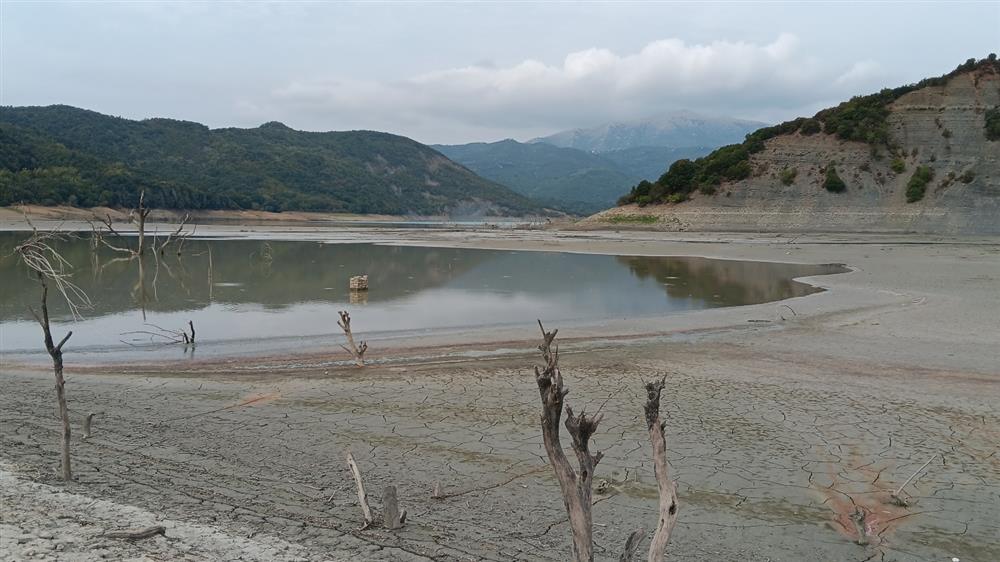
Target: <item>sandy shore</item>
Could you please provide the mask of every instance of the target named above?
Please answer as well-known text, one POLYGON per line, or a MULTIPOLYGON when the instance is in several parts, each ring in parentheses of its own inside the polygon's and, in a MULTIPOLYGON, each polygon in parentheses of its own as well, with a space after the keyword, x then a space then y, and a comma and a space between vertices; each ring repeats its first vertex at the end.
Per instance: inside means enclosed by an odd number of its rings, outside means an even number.
MULTIPOLYGON (((608 488, 594 508, 599 559, 615 560, 629 531, 655 525, 656 491, 641 414, 642 380, 667 375, 674 387, 664 398, 671 458, 684 504, 670 552, 676 560, 997 560, 1000 504, 1000 322, 1000 243, 994 239, 923 239, 901 236, 805 236, 534 231, 399 230, 384 228, 231 225, 210 227, 212 235, 646 255, 692 255, 745 260, 847 264, 853 272, 807 279, 829 291, 789 301, 644 320, 574 326, 559 333, 567 343, 562 361, 571 406, 606 413, 594 442, 605 454, 596 478, 608 488), (910 507, 893 506, 887 495, 933 455, 934 460, 907 490, 910 507), (848 516, 860 508, 866 515, 870 544, 861 547, 848 516)), ((537 422, 538 398, 531 371, 535 330, 532 317, 521 330, 480 331, 393 342, 368 353, 393 359, 365 370, 319 366, 341 353, 335 349, 243 362, 120 366, 67 371, 70 406, 76 419, 99 411, 94 438, 73 441, 78 481, 66 487, 55 480, 57 430, 49 372, 4 366, 0 445, 13 473, 82 496, 145 509, 159 518, 235 537, 261 536, 295 545, 307 559, 462 560, 565 560, 570 542, 557 486, 545 462, 537 422), (360 512, 342 452, 348 448, 358 457, 377 510, 384 486, 395 483, 410 517, 403 531, 360 530, 360 512), (438 483, 448 498, 429 498, 438 483)), ((36 505, 29 490, 4 499, 3 524, 36 505)), ((170 541, 131 544, 121 555, 162 557, 170 541)), ((24 544, 0 543, 5 557, 24 556, 24 544)), ((207 560, 233 558, 220 550, 183 555, 207 560)))

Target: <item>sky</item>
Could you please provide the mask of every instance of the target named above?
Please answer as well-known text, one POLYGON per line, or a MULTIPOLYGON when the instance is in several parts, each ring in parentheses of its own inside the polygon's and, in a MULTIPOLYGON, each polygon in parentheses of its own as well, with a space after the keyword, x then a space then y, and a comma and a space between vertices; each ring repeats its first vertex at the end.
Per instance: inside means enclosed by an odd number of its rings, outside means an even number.
POLYGON ((301 130, 379 130, 405 135, 425 143, 456 143, 531 138, 566 129, 643 118, 677 110, 776 122, 808 114, 853 96, 946 73, 969 58, 1000 51, 1000 2, 620 2, 616 3, 320 2, 27 2, 0 0, 0 105, 66 104, 130 118, 166 117, 195 121, 214 127, 252 127, 275 120, 301 130))

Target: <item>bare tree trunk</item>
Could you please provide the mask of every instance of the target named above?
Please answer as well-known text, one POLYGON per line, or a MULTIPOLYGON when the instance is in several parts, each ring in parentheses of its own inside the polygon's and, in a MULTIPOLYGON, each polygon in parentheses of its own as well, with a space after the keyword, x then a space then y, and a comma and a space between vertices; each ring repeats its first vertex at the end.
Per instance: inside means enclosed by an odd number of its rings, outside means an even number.
POLYGON ((676 484, 670 479, 665 433, 665 423, 660 421, 660 397, 665 384, 665 375, 660 381, 646 383, 647 399, 645 407, 645 416, 653 451, 654 471, 659 493, 659 521, 649 547, 648 562, 661 562, 665 559, 667 546, 677 518, 678 506, 676 484))
POLYGON ((44 276, 38 275, 42 286, 41 309, 41 317, 31 311, 43 329, 45 347, 53 361, 53 366, 58 407, 62 425, 61 461, 62 476, 63 480, 68 482, 72 481, 70 450, 71 429, 65 395, 63 371, 62 347, 72 335, 72 331, 68 332, 64 338, 56 345, 51 334, 47 303, 48 287, 44 276))
POLYGON ((340 318, 338 324, 344 332, 349 346, 340 346, 353 356, 356 363, 359 367, 365 366, 364 359, 364 355, 368 347, 366 341, 361 341, 360 346, 355 344, 351 327, 351 319, 348 311, 338 311, 340 318))
POLYGON ((560 423, 565 395, 569 392, 564 387, 558 364, 558 350, 551 347, 558 330, 547 333, 539 320, 544 342, 539 348, 546 363, 544 370, 534 369, 542 403, 541 426, 544 446, 560 486, 573 537, 573 561, 578 562, 593 562, 592 517, 592 486, 594 470, 602 457, 602 453, 590 454, 589 442, 601 419, 600 415, 590 419, 582 411, 579 416, 574 415, 571 408, 566 408, 567 417, 565 425, 572 439, 572 447, 577 457, 579 468, 574 470, 563 451, 560 439, 560 423))
POLYGON ((135 218, 138 228, 138 247, 136 253, 137 255, 142 256, 145 249, 145 225, 146 219, 150 213, 151 209, 146 208, 144 204, 144 197, 145 193, 143 190, 140 194, 138 207, 135 214, 135 218))

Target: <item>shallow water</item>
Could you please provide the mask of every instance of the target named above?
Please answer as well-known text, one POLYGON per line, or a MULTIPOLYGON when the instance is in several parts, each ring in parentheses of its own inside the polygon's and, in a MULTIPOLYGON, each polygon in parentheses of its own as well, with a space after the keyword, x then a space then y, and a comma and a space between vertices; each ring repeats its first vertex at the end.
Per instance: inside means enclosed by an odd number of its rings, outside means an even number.
MULTIPOLYGON (((223 354, 240 348, 242 353, 291 351, 337 332, 337 310, 351 310, 355 332, 373 338, 457 330, 485 326, 533 323, 536 318, 557 322, 644 317, 726 306, 754 304, 810 294, 818 289, 791 279, 795 277, 840 272, 841 266, 780 264, 696 258, 616 256, 558 253, 387 246, 368 244, 325 244, 320 242, 192 239, 183 244, 183 255, 131 259, 104 247, 93 253, 88 237, 62 242, 58 248, 73 266, 72 281, 88 294, 93 305, 74 321, 67 306, 57 298, 49 298, 55 333, 75 331, 66 353, 96 354, 102 359, 160 351, 168 340, 160 329, 177 331, 193 320, 197 332, 199 355, 223 354), (355 294, 348 290, 349 276, 369 274, 370 291, 355 294)), ((39 285, 13 256, 12 248, 27 236, 23 233, 0 233, 0 280, 0 347, 10 357, 40 354, 40 333, 27 308, 38 303, 39 285)))

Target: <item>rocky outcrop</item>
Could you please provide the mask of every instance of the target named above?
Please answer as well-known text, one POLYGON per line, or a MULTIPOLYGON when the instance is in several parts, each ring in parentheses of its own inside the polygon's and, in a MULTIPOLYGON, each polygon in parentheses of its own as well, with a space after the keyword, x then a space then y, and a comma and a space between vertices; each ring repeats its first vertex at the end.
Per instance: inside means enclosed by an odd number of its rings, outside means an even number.
POLYGON ((839 140, 834 135, 792 133, 766 140, 765 149, 751 156, 752 176, 744 180, 722 184, 714 195, 692 194, 690 201, 678 204, 618 207, 582 221, 582 225, 629 225, 670 230, 737 231, 804 231, 905 232, 955 234, 1000 234, 1000 141, 987 141, 985 134, 985 112, 1000 105, 1000 72, 989 66, 954 76, 942 85, 925 87, 906 94, 890 104, 889 130, 895 152, 865 143, 839 140), (919 165, 934 171, 922 200, 907 202, 907 185, 919 165), (823 188, 826 167, 832 163, 848 188, 843 193, 832 193, 823 188))

